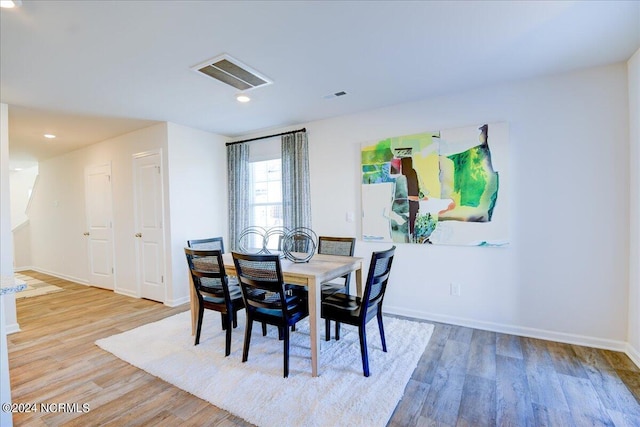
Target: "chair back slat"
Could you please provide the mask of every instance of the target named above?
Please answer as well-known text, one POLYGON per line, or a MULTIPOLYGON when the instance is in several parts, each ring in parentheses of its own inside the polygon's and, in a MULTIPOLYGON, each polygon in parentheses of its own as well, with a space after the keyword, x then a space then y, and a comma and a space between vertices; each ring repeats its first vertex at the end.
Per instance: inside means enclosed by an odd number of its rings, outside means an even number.
POLYGON ((348 256, 353 256, 355 245, 355 238, 331 237, 323 236, 319 237, 318 253, 321 254, 335 255, 348 256))
POLYGON ((212 250, 218 250, 224 253, 224 245, 222 237, 212 237, 214 238, 198 239, 188 240, 187 243, 188 247, 195 249, 212 250))

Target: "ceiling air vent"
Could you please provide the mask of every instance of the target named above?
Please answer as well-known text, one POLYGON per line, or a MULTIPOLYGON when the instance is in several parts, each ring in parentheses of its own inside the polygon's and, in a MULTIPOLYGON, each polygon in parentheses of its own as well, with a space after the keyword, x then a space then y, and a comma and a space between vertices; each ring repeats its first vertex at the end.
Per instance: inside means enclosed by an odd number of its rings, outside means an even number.
POLYGON ((271 80, 237 60, 225 54, 212 59, 202 64, 193 67, 194 70, 220 81, 242 91, 251 89, 271 84, 271 80))

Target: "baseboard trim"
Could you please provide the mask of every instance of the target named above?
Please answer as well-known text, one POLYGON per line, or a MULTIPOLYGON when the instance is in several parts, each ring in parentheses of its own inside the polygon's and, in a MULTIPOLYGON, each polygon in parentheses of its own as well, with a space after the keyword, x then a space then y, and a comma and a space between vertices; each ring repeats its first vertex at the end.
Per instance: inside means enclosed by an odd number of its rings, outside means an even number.
POLYGON ((12 323, 5 326, 6 333, 7 335, 12 334, 18 332, 22 331, 21 330, 18 323, 12 323))
POLYGON ((176 300, 167 301, 166 300, 164 304, 169 307, 176 307, 190 302, 190 298, 188 295, 187 297, 183 297, 176 300))
POLYGON ((126 290, 124 290, 117 288, 113 291, 116 293, 125 296, 139 299, 140 297, 133 292, 126 290))
POLYGON ((52 276, 79 284, 89 286, 89 284, 87 280, 82 279, 55 272, 40 268, 35 267, 31 267, 31 268, 20 270, 21 271, 27 270, 31 270, 52 276))
MULTIPOLYGON (((415 310, 408 310, 393 306, 385 306, 385 312, 392 314, 416 318, 425 320, 450 324, 495 332, 521 336, 590 347, 623 352, 628 353, 629 346, 627 342, 580 335, 526 327, 509 325, 490 322, 479 321, 471 319, 423 312, 415 310)), ((637 364, 637 359, 633 362, 637 364)))
POLYGON ((633 361, 634 364, 640 368, 640 350, 636 349, 630 344, 628 343, 626 347, 626 351, 625 352, 629 358, 633 361))

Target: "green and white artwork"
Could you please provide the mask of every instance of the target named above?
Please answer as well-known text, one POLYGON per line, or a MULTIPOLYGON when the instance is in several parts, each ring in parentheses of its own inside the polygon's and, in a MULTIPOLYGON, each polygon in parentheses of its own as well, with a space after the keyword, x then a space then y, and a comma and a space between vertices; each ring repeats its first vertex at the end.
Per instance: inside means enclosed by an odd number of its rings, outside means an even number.
POLYGON ((363 240, 368 241, 378 241, 404 243, 488 246, 508 244, 507 157, 508 128, 506 123, 496 123, 389 138, 373 143, 363 143, 361 154, 362 172, 363 240))

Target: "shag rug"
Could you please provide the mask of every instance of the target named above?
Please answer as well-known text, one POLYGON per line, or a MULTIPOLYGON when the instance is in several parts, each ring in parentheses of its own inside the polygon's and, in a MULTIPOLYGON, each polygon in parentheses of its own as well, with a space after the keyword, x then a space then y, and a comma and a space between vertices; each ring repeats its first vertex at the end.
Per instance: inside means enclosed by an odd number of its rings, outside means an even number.
POLYGON ((63 291, 63 288, 53 285, 23 274, 15 273, 15 278, 24 281, 27 285, 26 289, 22 291, 15 294, 16 299, 26 298, 44 295, 49 293, 63 291))
POLYGON ((309 325, 307 319, 299 322, 290 339, 290 369, 288 378, 283 378, 283 342, 278 340, 277 328, 268 325, 268 335, 263 338, 260 323, 254 323, 248 361, 241 363, 245 317, 241 311, 238 317, 238 327, 233 331, 230 357, 224 357, 224 336, 219 313, 205 310, 200 343, 194 347, 194 338, 191 334, 191 317, 188 311, 120 334, 96 341, 97 345, 125 361, 255 425, 265 427, 278 427, 385 426, 402 396, 405 388, 433 332, 433 325, 385 316, 384 322, 388 353, 382 351, 377 323, 374 319, 367 324, 367 336, 371 376, 367 378, 363 376, 357 328, 342 324, 340 340, 322 341, 320 355, 320 377, 311 377, 309 325))

